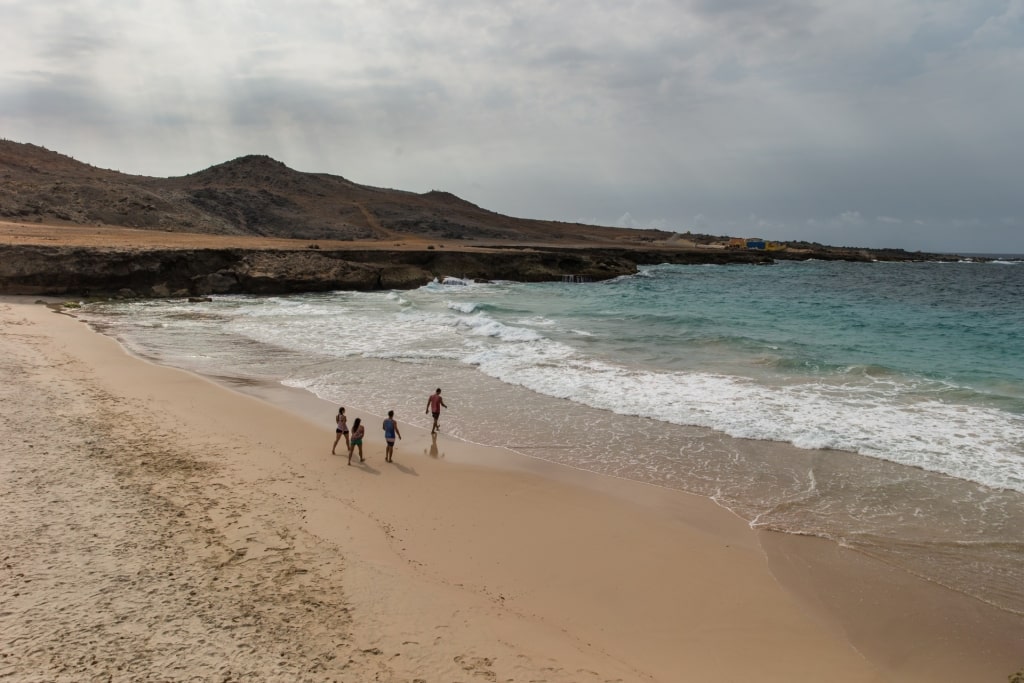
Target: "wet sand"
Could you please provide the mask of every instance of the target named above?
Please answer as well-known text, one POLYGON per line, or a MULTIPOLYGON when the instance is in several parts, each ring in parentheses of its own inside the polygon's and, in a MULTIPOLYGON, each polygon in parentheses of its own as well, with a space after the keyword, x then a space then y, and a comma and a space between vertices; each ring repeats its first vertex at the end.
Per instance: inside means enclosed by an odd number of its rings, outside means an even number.
POLYGON ((0 298, 0 432, 6 445, 0 460, 0 597, 0 680, 668 681, 1001 681, 1024 663, 1021 620, 824 542, 751 531, 744 522, 704 498, 529 460, 403 426, 393 465, 385 463, 379 419, 368 419, 367 463, 351 467, 329 451, 334 434, 323 424, 336 408, 298 391, 251 386, 241 393, 188 373, 143 362, 74 319, 22 298, 0 298))

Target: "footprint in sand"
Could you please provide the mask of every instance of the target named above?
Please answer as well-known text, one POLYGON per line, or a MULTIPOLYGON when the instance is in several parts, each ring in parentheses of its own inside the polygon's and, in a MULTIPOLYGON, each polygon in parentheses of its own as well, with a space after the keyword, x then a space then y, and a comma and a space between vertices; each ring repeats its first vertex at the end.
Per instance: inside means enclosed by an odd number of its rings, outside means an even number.
POLYGON ((461 655, 454 657, 454 661, 465 671, 475 676, 481 677, 491 681, 497 681, 497 674, 489 668, 494 664, 494 658, 478 657, 468 657, 461 655))

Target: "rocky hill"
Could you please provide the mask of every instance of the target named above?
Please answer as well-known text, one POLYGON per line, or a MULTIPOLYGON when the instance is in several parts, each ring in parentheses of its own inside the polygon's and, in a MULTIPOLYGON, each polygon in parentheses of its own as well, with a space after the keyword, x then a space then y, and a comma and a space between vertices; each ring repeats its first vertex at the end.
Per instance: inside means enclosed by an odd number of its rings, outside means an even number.
POLYGON ((140 297, 190 296, 239 292, 262 293, 415 287, 450 274, 482 279, 543 280, 599 280, 636 272, 638 264, 669 263, 769 264, 779 259, 880 260, 933 260, 943 255, 830 247, 814 244, 775 245, 773 251, 725 248, 729 238, 522 219, 497 214, 443 191, 417 193, 365 186, 331 174, 298 172, 266 156, 245 156, 178 178, 136 176, 99 168, 37 146, 0 140, 0 293, 140 297))
POLYGON ((161 178, 130 175, 95 167, 38 146, 4 140, 0 142, 0 219, 49 223, 57 221, 82 225, 108 225, 195 233, 334 240, 392 239, 412 235, 433 239, 526 242, 630 242, 664 240, 673 234, 661 231, 643 231, 514 218, 489 211, 444 191, 418 193, 360 185, 337 175, 299 172, 267 156, 244 156, 183 177, 161 178))

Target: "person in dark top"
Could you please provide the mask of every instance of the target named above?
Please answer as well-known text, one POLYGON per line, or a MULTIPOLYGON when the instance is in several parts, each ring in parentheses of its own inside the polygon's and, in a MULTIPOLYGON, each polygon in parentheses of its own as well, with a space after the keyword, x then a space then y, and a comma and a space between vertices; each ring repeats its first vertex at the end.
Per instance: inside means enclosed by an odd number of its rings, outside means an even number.
POLYGON ((397 423, 393 418, 394 414, 394 410, 388 410, 388 417, 384 420, 382 425, 386 443, 386 462, 393 462, 393 453, 396 437, 402 439, 397 423))

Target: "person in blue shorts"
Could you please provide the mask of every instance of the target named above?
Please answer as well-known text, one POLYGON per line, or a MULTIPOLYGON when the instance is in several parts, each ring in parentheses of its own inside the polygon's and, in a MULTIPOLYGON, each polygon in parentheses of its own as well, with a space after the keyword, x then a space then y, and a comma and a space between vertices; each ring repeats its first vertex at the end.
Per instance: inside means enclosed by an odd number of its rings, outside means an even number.
POLYGON ((382 425, 386 443, 386 462, 393 462, 393 453, 396 437, 402 439, 397 423, 393 418, 394 414, 394 410, 388 410, 388 417, 384 420, 382 425))

